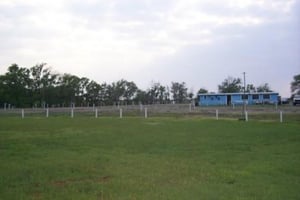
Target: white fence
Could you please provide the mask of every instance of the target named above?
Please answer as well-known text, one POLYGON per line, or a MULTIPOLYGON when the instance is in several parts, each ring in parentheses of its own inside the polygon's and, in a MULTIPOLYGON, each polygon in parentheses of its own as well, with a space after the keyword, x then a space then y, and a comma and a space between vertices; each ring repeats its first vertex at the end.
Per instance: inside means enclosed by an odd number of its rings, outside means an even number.
POLYGON ((230 118, 243 120, 247 121, 252 120, 273 120, 283 122, 288 120, 299 121, 300 123, 300 107, 288 106, 247 106, 246 110, 244 113, 242 106, 238 106, 232 107, 228 106, 210 107, 202 107, 200 106, 196 107, 191 104, 156 104, 154 105, 139 105, 117 106, 87 107, 77 107, 73 108, 69 107, 59 108, 38 108, 12 109, 0 110, 0 117, 7 117, 11 116, 23 118, 30 117, 45 117, 45 118, 57 116, 63 116, 72 118, 81 116, 97 118, 111 116, 109 117, 117 117, 122 118, 131 116, 147 118, 149 117, 164 116, 195 116, 218 119, 223 118, 230 118))

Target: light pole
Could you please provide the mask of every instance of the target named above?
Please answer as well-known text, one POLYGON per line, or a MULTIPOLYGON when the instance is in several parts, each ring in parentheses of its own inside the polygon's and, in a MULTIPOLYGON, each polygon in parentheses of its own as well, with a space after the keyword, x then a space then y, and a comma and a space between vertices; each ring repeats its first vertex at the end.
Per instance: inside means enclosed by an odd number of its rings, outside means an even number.
MULTIPOLYGON (((243 96, 243 110, 244 118, 246 115, 246 94, 245 96, 246 90, 246 72, 243 72, 244 83, 243 96)), ((245 119, 246 121, 246 118, 245 119)))

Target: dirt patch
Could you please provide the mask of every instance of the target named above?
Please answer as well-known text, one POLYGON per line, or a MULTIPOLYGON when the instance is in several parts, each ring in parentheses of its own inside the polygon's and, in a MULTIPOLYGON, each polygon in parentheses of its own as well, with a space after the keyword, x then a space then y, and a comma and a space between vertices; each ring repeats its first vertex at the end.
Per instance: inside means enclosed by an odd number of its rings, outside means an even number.
POLYGON ((52 185, 59 187, 65 187, 63 186, 67 185, 68 182, 66 181, 55 181, 51 183, 53 184, 52 185))
POLYGON ((105 176, 100 178, 99 179, 98 177, 97 182, 101 182, 100 183, 111 181, 109 180, 113 177, 109 176, 105 176))

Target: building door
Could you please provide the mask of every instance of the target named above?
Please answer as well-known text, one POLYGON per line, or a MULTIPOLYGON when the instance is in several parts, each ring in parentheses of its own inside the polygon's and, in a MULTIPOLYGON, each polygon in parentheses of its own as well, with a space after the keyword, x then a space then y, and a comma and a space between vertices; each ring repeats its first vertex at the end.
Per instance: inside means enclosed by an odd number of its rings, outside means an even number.
POLYGON ((227 105, 230 106, 231 104, 231 95, 227 95, 227 105))

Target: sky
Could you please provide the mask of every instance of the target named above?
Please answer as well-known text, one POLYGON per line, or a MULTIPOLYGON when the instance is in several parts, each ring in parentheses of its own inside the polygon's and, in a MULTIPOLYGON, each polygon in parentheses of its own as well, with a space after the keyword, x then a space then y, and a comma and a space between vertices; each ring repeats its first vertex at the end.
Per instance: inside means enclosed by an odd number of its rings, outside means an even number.
POLYGON ((217 92, 219 84, 228 77, 243 78, 243 72, 246 72, 246 83, 257 86, 266 83, 270 85, 272 89, 284 97, 290 97, 290 83, 295 75, 300 73, 300 0, 145 0, 25 0, 0 0, 0 74, 5 73, 11 64, 16 63, 21 67, 29 68, 39 63, 45 63, 56 72, 63 73, 69 73, 94 80, 100 83, 109 83, 123 79, 135 82, 139 88, 146 89, 150 87, 153 82, 159 82, 163 85, 171 85, 171 82, 185 82, 190 91, 197 92, 200 88, 204 88, 211 92, 217 92))

